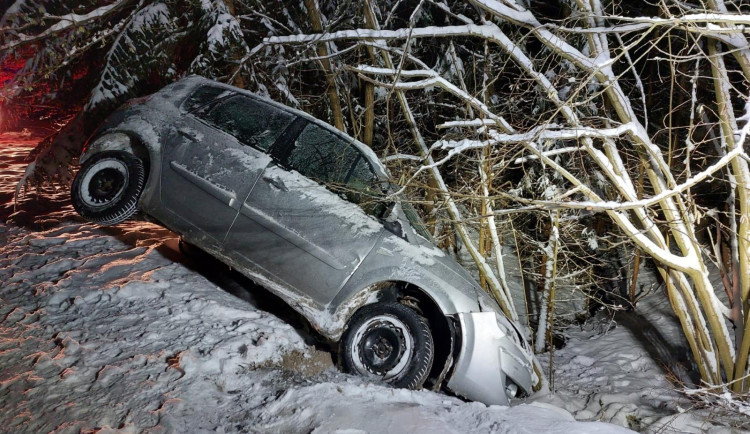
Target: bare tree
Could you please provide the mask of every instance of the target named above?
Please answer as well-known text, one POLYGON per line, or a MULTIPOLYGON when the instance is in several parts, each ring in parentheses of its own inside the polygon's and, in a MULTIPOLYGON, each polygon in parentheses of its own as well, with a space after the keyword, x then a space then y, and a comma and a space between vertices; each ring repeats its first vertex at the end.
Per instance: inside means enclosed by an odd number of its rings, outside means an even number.
MULTIPOLYGON (((352 65, 350 70, 403 99, 406 93, 439 91, 471 108, 462 112, 466 118, 442 123, 440 128, 465 131, 462 139, 436 139, 430 146, 416 133, 417 155, 399 157, 409 161, 424 161, 409 178, 413 181, 426 172, 435 179, 457 231, 492 292, 509 315, 516 318, 511 297, 496 274, 501 268, 491 269, 464 227, 466 219, 455 203, 442 171, 470 151, 491 148, 505 153, 514 148, 522 161, 535 161, 557 174, 555 192, 548 198, 528 198, 505 193, 500 196, 528 209, 571 210, 605 213, 617 229, 655 260, 704 381, 712 385, 729 384, 734 391, 748 391, 748 352, 750 345, 748 314, 748 176, 747 157, 742 147, 749 127, 740 128, 738 119, 745 120, 744 103, 747 85, 734 86, 729 74, 749 79, 748 46, 742 30, 750 15, 729 12, 721 2, 709 2, 709 9, 696 10, 680 2, 662 4, 657 18, 625 14, 615 2, 605 10, 600 0, 577 0, 569 4, 571 14, 565 22, 543 21, 518 1, 470 0, 472 6, 431 4, 446 16, 446 25, 416 26, 412 19, 403 29, 381 30, 376 27, 336 31, 313 35, 273 36, 264 41, 265 46, 339 41, 376 47, 400 57, 399 61, 352 65), (700 64, 710 65, 713 95, 693 95, 689 103, 691 120, 700 111, 712 110, 716 125, 702 122, 685 135, 673 128, 675 137, 690 142, 684 147, 695 149, 697 133, 708 131, 719 137, 718 153, 701 147, 703 157, 697 165, 688 155, 683 162, 674 157, 674 139, 661 143, 660 128, 647 121, 650 107, 640 69, 649 62, 679 62, 677 55, 659 52, 661 42, 673 35, 680 35, 695 66, 696 86, 705 83, 700 64), (413 47, 418 39, 479 39, 512 60, 512 67, 546 99, 540 114, 508 121, 503 104, 489 104, 479 92, 470 92, 458 76, 447 78, 419 58, 429 55, 413 47), (720 213, 729 233, 732 259, 728 263, 710 251, 702 240, 700 220, 705 214, 720 213), (690 191, 721 175, 732 193, 731 214, 709 208, 697 201, 690 191), (710 263, 727 264, 729 306, 722 302, 709 277, 710 263), (725 53, 731 53, 739 72, 728 68, 725 53), (734 338, 726 324, 734 325, 734 338), (645 180, 637 177, 638 170, 645 174, 645 180)), ((489 175, 480 168, 478 183, 489 175)), ((502 75, 508 66, 490 73, 502 75)))

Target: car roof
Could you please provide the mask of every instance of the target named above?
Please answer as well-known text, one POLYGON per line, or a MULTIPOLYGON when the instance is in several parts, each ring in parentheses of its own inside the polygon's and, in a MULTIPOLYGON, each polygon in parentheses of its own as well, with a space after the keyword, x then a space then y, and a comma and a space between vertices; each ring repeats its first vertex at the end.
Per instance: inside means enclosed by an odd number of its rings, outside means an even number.
POLYGON ((191 75, 179 81, 181 84, 185 84, 192 88, 196 88, 203 85, 209 85, 225 89, 260 100, 282 110, 292 113, 334 133, 345 139, 365 155, 370 161, 378 176, 385 180, 389 178, 388 172, 372 149, 363 143, 323 121, 318 119, 303 111, 286 106, 265 96, 259 95, 248 90, 223 83, 197 75, 191 75))

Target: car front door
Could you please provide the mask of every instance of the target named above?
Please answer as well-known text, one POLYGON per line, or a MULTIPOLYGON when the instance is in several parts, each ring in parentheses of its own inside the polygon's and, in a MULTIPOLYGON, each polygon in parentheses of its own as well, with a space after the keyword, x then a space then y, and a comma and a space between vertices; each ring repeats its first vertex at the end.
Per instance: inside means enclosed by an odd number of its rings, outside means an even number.
POLYGON ((308 123, 294 141, 276 144, 273 154, 280 163, 267 166, 241 209, 237 220, 230 230, 226 243, 227 248, 240 254, 243 260, 264 270, 286 286, 311 299, 320 307, 330 302, 375 244, 383 229, 376 217, 379 212, 379 202, 369 199, 377 197, 378 181, 365 157, 346 138, 313 123, 308 123))
POLYGON ((242 204, 258 178, 272 159, 265 152, 294 119, 292 115, 255 99, 241 95, 232 95, 217 102, 199 107, 182 117, 175 126, 175 139, 164 155, 162 175, 161 200, 165 207, 178 217, 177 231, 181 232, 187 239, 204 247, 221 247, 226 235, 242 204))

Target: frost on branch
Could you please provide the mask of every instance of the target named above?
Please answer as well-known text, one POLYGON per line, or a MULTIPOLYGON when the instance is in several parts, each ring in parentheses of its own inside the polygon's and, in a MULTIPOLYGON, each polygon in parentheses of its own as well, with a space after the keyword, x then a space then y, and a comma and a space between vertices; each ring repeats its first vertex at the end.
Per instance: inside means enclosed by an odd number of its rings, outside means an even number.
POLYGON ((243 37, 242 30, 239 22, 235 16, 231 14, 224 0, 201 0, 200 5, 202 12, 198 32, 203 33, 198 54, 190 65, 189 72, 209 77, 222 78, 226 80, 228 72, 233 74, 239 65, 237 61, 245 56, 249 49, 243 37))

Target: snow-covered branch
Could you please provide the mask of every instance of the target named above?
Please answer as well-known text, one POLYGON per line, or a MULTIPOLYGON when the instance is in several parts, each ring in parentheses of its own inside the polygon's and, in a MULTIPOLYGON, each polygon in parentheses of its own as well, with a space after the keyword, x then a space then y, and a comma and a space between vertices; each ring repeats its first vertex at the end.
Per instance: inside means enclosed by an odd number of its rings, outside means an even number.
POLYGON ((421 157, 413 155, 398 153, 400 154, 395 154, 389 155, 381 159, 381 161, 386 162, 404 160, 415 161, 420 162, 424 161, 424 157, 421 157))
POLYGON ((704 24, 708 24, 707 28, 718 33, 746 33, 750 32, 745 26, 750 25, 750 14, 710 13, 699 13, 695 14, 687 14, 682 16, 665 18, 655 17, 637 17, 609 16, 605 17, 610 20, 630 22, 644 24, 665 26, 672 27, 678 27, 685 26, 689 31, 689 26, 700 23, 704 24), (725 24, 730 26, 715 26, 718 24, 725 24))
MULTIPOLYGON (((97 21, 122 9, 134 3, 134 0, 119 0, 110 4, 99 7, 85 14, 81 14, 71 13, 59 16, 49 15, 51 14, 45 13, 42 18, 46 21, 52 20, 57 22, 36 35, 27 35, 23 33, 16 33, 11 41, 0 47, 0 51, 11 50, 21 45, 42 40, 48 37, 72 30, 93 21, 97 21)), ((5 15, 2 20, 5 21, 5 15)))
MULTIPOLYGON (((579 152, 585 150, 582 148, 577 146, 568 147, 558 148, 548 151, 544 151, 543 154, 546 157, 550 157, 552 156, 575 152, 579 152)), ((540 159, 535 155, 528 155, 530 156, 520 157, 515 159, 513 164, 522 164, 531 161, 540 159)))
MULTIPOLYGON (((671 189, 663 191, 656 195, 649 198, 636 201, 617 202, 611 201, 602 201, 576 202, 568 201, 564 202, 558 201, 524 200, 524 202, 552 209, 564 208, 579 209, 585 209, 591 211, 625 210, 644 209, 657 205, 664 200, 683 193, 709 178, 709 177, 729 164, 734 159, 739 157, 749 158, 741 147, 737 147, 728 153, 718 161, 686 181, 671 189)), ((552 151, 541 153, 545 157, 561 153, 552 151)))
POLYGON ((436 125, 436 129, 461 128, 471 128, 488 127, 497 126, 497 124, 494 120, 490 119, 476 119, 472 120, 451 121, 436 125))

